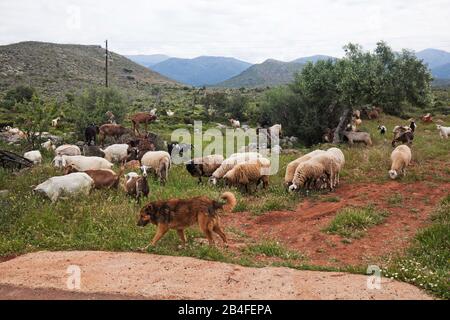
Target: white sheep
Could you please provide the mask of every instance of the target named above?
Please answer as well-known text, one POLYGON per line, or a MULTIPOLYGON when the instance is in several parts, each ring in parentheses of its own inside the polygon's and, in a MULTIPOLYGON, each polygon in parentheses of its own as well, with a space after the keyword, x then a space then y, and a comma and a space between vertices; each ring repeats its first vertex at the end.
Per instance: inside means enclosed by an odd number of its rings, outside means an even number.
POLYGON ((89 170, 111 169, 114 165, 102 157, 71 156, 56 156, 53 161, 54 166, 58 168, 63 168, 70 165, 76 170, 81 172, 89 170))
POLYGON ((73 195, 83 193, 88 196, 90 192, 94 185, 94 181, 87 173, 77 172, 79 173, 74 173, 64 176, 53 177, 47 180, 43 183, 37 186, 34 190, 34 192, 45 194, 52 202, 56 202, 61 195, 73 195))
POLYGON ((120 163, 126 161, 126 160, 128 156, 128 151, 129 145, 127 144, 115 144, 110 146, 105 149, 99 149, 103 152, 104 152, 105 156, 104 158, 110 162, 115 163, 120 163))
POLYGON ((210 155, 199 158, 196 158, 187 162, 186 167, 187 171, 194 177, 199 177, 199 183, 203 182, 202 181, 202 177, 210 177, 214 172, 223 162, 225 158, 221 155, 210 155))
POLYGON ((24 154, 24 158, 27 159, 32 162, 36 165, 37 164, 41 164, 42 162, 42 156, 40 152, 40 151, 35 150, 37 151, 31 151, 24 154))
POLYGON ((41 144, 42 145, 40 146, 48 151, 54 151, 56 150, 56 146, 53 143, 51 139, 47 139, 49 140, 41 144))
POLYGON ((142 165, 147 167, 154 172, 155 176, 159 178, 160 182, 163 184, 167 182, 171 161, 171 157, 169 153, 164 151, 149 151, 142 157, 141 162, 142 165))
POLYGON ((65 144, 67 145, 62 145, 55 149, 55 155, 58 156, 64 156, 62 155, 69 156, 77 156, 81 155, 81 151, 79 147, 75 145, 71 145, 65 144))
POLYGON ((436 126, 439 131, 440 137, 443 139, 448 139, 448 137, 450 134, 450 127, 446 127, 439 125, 436 126))
POLYGON ((219 168, 214 172, 209 180, 209 182, 216 186, 218 180, 223 178, 224 175, 238 164, 246 162, 256 162, 256 160, 259 160, 263 157, 258 153, 251 152, 247 153, 240 153, 232 154, 229 158, 225 159, 219 168))
POLYGON ((294 177, 295 172, 299 164, 301 163, 309 160, 315 156, 321 154, 323 154, 327 151, 321 150, 315 150, 289 163, 286 169, 285 176, 284 180, 285 186, 289 187, 291 184, 294 177))
POLYGON ((304 186, 310 188, 311 184, 316 182, 318 180, 325 174, 329 178, 329 182, 330 188, 332 191, 336 184, 335 180, 336 178, 336 172, 338 172, 339 165, 336 160, 335 155, 327 152, 316 155, 309 160, 305 162, 300 163, 295 172, 292 184, 289 188, 290 191, 293 191, 304 186))
POLYGON ((391 157, 392 165, 391 163, 391 168, 389 172, 389 175, 391 179, 396 179, 401 172, 404 175, 406 175, 406 168, 410 163, 412 157, 410 148, 406 145, 400 145, 392 152, 391 157))
POLYGON ((333 147, 327 150, 327 153, 332 154, 330 155, 334 158, 336 165, 337 163, 334 179, 335 184, 334 187, 338 185, 340 181, 340 172, 344 166, 345 164, 345 157, 342 151, 338 148, 333 147))

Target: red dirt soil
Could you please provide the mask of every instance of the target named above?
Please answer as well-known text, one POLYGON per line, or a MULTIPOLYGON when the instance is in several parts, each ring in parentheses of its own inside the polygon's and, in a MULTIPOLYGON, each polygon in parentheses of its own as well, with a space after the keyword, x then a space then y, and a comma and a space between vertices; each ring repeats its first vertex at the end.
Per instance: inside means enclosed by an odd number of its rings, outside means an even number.
POLYGON ((243 231, 252 239, 258 241, 270 239, 279 241, 289 249, 297 251, 307 256, 309 263, 314 265, 339 267, 346 266, 365 266, 378 263, 407 246, 418 230, 426 225, 430 214, 442 198, 448 194, 450 183, 444 183, 435 188, 421 182, 409 184, 403 184, 396 181, 392 181, 385 184, 343 184, 333 193, 321 197, 322 201, 327 197, 340 197, 340 202, 323 202, 311 200, 307 200, 299 204, 295 211, 275 211, 256 216, 248 212, 229 215, 223 217, 223 224, 229 227, 234 227, 243 231), (374 204, 377 208, 389 210, 390 214, 383 223, 368 229, 366 235, 360 239, 352 239, 350 243, 342 243, 343 238, 337 235, 328 234, 323 231, 341 208, 348 206, 365 206, 369 204, 374 204), (402 200, 397 204, 389 205, 388 199, 396 194, 402 194, 402 200))

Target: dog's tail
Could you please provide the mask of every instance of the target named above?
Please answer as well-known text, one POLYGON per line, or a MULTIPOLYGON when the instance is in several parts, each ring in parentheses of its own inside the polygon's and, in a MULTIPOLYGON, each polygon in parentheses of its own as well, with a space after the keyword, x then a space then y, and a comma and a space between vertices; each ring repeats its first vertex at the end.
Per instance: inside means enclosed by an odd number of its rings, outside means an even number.
POLYGON ((237 205, 237 201, 235 196, 233 193, 229 192, 226 192, 222 194, 220 198, 226 201, 226 203, 222 205, 222 210, 223 208, 224 212, 230 213, 236 206, 237 205))

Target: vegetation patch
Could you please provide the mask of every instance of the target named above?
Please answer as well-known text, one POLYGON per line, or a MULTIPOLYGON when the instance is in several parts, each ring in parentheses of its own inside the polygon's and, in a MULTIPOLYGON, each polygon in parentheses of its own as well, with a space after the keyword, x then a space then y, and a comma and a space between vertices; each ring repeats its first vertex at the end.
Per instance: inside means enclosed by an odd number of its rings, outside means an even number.
POLYGON ((413 284, 430 292, 438 297, 445 299, 450 299, 450 286, 449 282, 450 268, 450 195, 448 195, 436 209, 431 218, 431 225, 417 234, 410 248, 408 248, 403 256, 394 257, 383 271, 384 276, 403 281, 413 284))
POLYGON ((351 238, 360 238, 364 236, 368 228, 375 225, 381 224, 388 215, 387 211, 378 210, 371 206, 365 207, 348 207, 341 210, 331 222, 329 226, 324 231, 344 237, 351 238))
POLYGON ((264 241, 264 242, 246 247, 243 251, 248 254, 255 255, 263 255, 269 257, 277 257, 286 260, 297 260, 303 258, 298 252, 292 251, 287 249, 278 242, 274 241, 264 241))

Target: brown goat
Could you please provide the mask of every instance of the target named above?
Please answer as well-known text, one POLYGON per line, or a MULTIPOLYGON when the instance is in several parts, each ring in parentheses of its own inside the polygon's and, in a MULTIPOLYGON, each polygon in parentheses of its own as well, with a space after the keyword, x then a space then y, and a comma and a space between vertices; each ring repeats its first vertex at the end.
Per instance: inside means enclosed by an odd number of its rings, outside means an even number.
POLYGON ((157 116, 153 114, 145 112, 141 112, 134 115, 130 117, 131 123, 132 121, 133 131, 139 135, 140 135, 139 129, 139 125, 142 123, 146 124, 145 125, 145 131, 148 132, 148 124, 157 120, 157 116))
POLYGON ((143 176, 136 176, 128 177, 126 181, 125 182, 125 189, 128 195, 134 197, 138 203, 139 202, 140 202, 142 196, 148 197, 150 191, 149 189, 147 177, 147 167, 143 166, 142 165, 141 169, 143 172, 143 176))
MULTIPOLYGON (((113 170, 102 169, 104 170, 88 170, 83 172, 87 174, 94 180, 94 186, 96 189, 109 188, 117 188, 123 171, 122 170, 118 176, 113 170)), ((72 173, 79 171, 71 165, 65 166, 64 174, 66 175, 72 173)))
POLYGON ((99 141, 102 146, 104 142, 104 141, 107 136, 115 138, 117 140, 122 136, 127 133, 129 133, 130 130, 120 125, 112 124, 105 124, 100 127, 99 132, 99 141))
POLYGON ((368 117, 371 120, 377 119, 379 116, 379 112, 377 110, 373 110, 369 112, 368 117))

